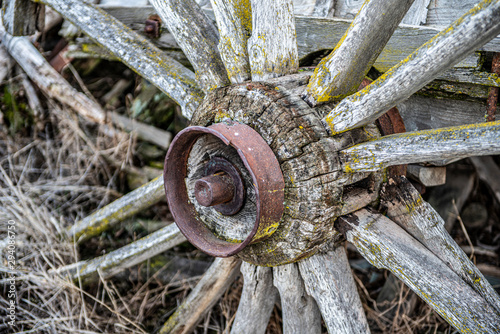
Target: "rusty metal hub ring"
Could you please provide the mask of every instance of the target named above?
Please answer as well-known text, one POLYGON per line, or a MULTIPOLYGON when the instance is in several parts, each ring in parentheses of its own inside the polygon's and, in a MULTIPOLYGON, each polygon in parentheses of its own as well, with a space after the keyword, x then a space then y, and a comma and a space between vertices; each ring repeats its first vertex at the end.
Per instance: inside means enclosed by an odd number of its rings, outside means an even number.
POLYGON ((164 171, 164 186, 170 210, 180 230, 193 245, 212 256, 223 257, 231 256, 237 253, 249 244, 263 240, 271 235, 277 228, 284 210, 284 179, 278 162, 274 154, 267 144, 257 132, 246 125, 234 122, 218 123, 208 127, 194 126, 186 128, 177 135, 172 142, 166 156, 164 171), (207 134, 215 136, 225 144, 235 148, 244 165, 251 176, 256 196, 256 219, 253 228, 246 238, 240 243, 233 243, 218 238, 203 222, 199 217, 194 205, 190 202, 185 180, 187 176, 187 166, 190 153, 193 146, 200 137, 207 134))

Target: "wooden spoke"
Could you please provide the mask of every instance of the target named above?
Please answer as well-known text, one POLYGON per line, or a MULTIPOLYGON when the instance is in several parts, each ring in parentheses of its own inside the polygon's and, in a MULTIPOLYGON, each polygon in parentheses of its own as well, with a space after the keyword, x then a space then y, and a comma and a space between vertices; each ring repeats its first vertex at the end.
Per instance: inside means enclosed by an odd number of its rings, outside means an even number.
POLYGON ((244 279, 243 289, 233 325, 231 329, 231 334, 254 334, 265 333, 269 319, 277 297, 277 291, 273 284, 272 268, 255 266, 246 262, 243 262, 240 269, 244 279))
POLYGON ((252 78, 253 81, 259 81, 281 76, 297 72, 299 64, 295 28, 295 21, 293 11, 293 4, 292 0, 277 0, 273 1, 263 0, 251 0, 252 12, 252 34, 248 41, 248 49, 252 78))
POLYGON ((305 286, 296 263, 273 267, 273 281, 279 292, 281 298, 281 302, 283 318, 283 333, 321 333, 321 316, 317 305, 314 299, 306 293, 305 286))
POLYGON ((216 258, 213 263, 183 303, 178 307, 176 312, 170 317, 161 329, 159 334, 184 333, 188 333, 192 332, 197 324, 201 319, 215 304, 229 286, 235 279, 240 268, 241 260, 231 256, 231 258, 216 258))
POLYGON ((359 144, 340 152, 344 163, 343 167, 346 172, 362 172, 379 170, 388 166, 395 165, 439 160, 451 158, 458 159, 473 156, 500 154, 500 121, 486 123, 467 125, 463 126, 404 133, 386 136, 379 139, 366 142, 359 144))
POLYGON ((300 273, 304 280, 307 293, 315 299, 318 305, 329 333, 368 333, 370 332, 364 311, 361 303, 344 248, 342 246, 325 253, 321 253, 305 259, 298 262, 300 273))
POLYGON ((404 16, 412 4, 414 0, 367 0, 362 7, 346 32, 330 55, 324 58, 316 68, 309 82, 304 98, 310 105, 315 105, 319 102, 325 102, 341 98, 356 92, 361 82, 383 49, 404 16))
POLYGON ((193 0, 152 0, 151 3, 154 7, 162 19, 162 21, 173 35, 192 65, 195 70, 197 81, 205 92, 212 90, 218 87, 227 86, 229 82, 226 71, 219 52, 217 48, 218 40, 218 36, 217 29, 201 10, 200 6, 193 0))
POLYGON ((129 193, 110 204, 95 212, 89 216, 75 223, 67 232, 67 236, 71 239, 81 242, 99 234, 115 225, 124 219, 131 216, 140 211, 147 208, 161 200, 165 195, 164 189, 163 176, 160 176, 137 189, 129 193))
POLYGON ((163 252, 185 241, 185 238, 175 224, 171 224, 141 239, 100 257, 72 264, 58 269, 54 271, 59 274, 64 274, 68 273, 73 280, 79 279, 84 282, 93 280, 98 277, 98 271, 101 278, 108 278, 113 276, 127 268, 131 267, 163 252))
POLYGON ((445 263, 468 284, 497 310, 500 315, 500 297, 491 286, 481 273, 474 265, 445 229, 443 220, 435 210, 426 202, 422 198, 418 192, 406 178, 402 177, 396 182, 391 179, 382 193, 382 203, 387 209, 387 214, 389 218, 395 222, 426 247, 445 263))
POLYGON ((64 13, 65 18, 69 20, 98 43, 103 46, 113 55, 139 74, 147 79, 180 105, 184 116, 190 119, 193 113, 203 98, 203 93, 199 89, 193 73, 174 59, 166 55, 145 38, 139 35, 107 13, 88 2, 76 0, 45 0, 40 1, 60 13, 64 13))
POLYGON ((251 9, 250 0, 231 0, 227 1, 221 0, 211 0, 212 7, 215 15, 220 35, 218 47, 229 78, 232 83, 240 83, 250 79, 250 66, 248 57, 247 40, 251 32, 251 9))
POLYGON ((389 109, 405 99, 432 80, 441 72, 464 58, 470 53, 500 33, 500 1, 491 1, 485 0, 476 6, 462 17, 422 46, 400 63, 362 90, 344 99, 326 116, 324 120, 332 134, 342 132, 372 122, 389 109))
POLYGON ((3 44, 11 55, 38 87, 49 96, 64 104, 69 106, 83 117, 93 122, 101 123, 105 123, 105 114, 101 107, 82 93, 79 92, 70 85, 46 60, 32 44, 27 37, 13 37, 5 32, 2 25, 0 23, 0 38, 3 42, 3 44))
POLYGON ((345 234, 347 238, 370 263, 379 268, 385 268, 389 270, 406 284, 425 301, 450 324, 462 332, 481 333, 496 333, 500 327, 500 314, 444 263, 424 246, 412 237, 400 227, 389 219, 378 213, 363 209, 355 213, 338 219, 338 226, 345 234))

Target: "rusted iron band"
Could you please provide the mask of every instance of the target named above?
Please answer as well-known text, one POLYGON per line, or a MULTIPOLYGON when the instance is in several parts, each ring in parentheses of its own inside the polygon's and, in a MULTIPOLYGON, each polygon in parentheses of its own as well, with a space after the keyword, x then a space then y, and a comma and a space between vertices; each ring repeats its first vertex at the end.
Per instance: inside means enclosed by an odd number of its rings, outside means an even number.
MULTIPOLYGON (((495 121, 496 117, 498 98, 499 93, 500 89, 499 87, 490 87, 490 88, 487 100, 487 122, 491 122, 495 121)), ((492 62, 491 73, 496 74, 500 76, 500 53, 495 53, 493 57, 492 62)))
POLYGON ((260 241, 268 237, 276 230, 284 210, 284 179, 278 162, 274 154, 267 144, 256 131, 246 125, 234 122, 220 123, 207 127, 194 126, 186 128, 177 135, 172 142, 166 156, 164 171, 164 180, 165 190, 170 209, 176 223, 181 231, 192 244, 209 255, 220 257, 232 256, 249 244, 260 241), (245 240, 240 243, 231 243, 217 238, 199 218, 194 206, 190 203, 185 182, 187 175, 187 164, 191 149, 200 136, 209 134, 218 138, 225 144, 235 148, 252 178, 256 196, 256 220, 253 228, 245 240))

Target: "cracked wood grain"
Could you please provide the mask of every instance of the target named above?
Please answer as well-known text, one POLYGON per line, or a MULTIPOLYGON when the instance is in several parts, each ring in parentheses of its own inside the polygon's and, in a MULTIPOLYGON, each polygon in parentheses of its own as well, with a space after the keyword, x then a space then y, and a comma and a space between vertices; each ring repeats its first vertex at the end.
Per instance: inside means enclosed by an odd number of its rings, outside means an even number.
POLYGON ((412 4, 414 0, 366 0, 353 21, 333 51, 320 62, 309 82, 304 98, 309 104, 314 106, 318 103, 326 102, 344 97, 355 92, 366 74, 370 69, 390 38, 405 14, 412 4))
POLYGON ((252 77, 252 81, 260 81, 285 75, 297 72, 299 66, 295 27, 295 20, 293 10, 293 4, 292 0, 277 0, 273 1, 261 0, 251 0, 252 12, 252 34, 248 41, 248 50, 252 77))
POLYGON ((100 45, 106 48, 112 55, 120 60, 136 72, 147 79, 180 105, 184 116, 189 119, 203 98, 203 93, 196 82, 194 73, 164 53, 145 38, 139 35, 110 15, 90 3, 76 0, 41 0, 41 2, 51 7, 58 12, 88 35, 100 45))
POLYGON ((485 0, 479 4, 447 28, 423 45, 399 64, 395 66, 378 79, 362 90, 342 100, 324 119, 329 130, 334 134, 367 124, 375 120, 389 109, 405 99, 431 81, 440 73, 459 61, 476 49, 497 35, 500 31, 500 1, 491 1, 485 0))
POLYGON ((293 263, 273 268, 273 282, 278 290, 280 295, 283 317, 283 333, 321 333, 321 315, 315 300, 306 292, 304 281, 300 275, 297 263, 293 263))
POLYGON ((45 16, 45 6, 39 3, 34 2, 30 0, 3 0, 2 7, 2 17, 4 26, 7 33, 13 36, 27 36, 35 34, 37 30, 42 31, 44 30, 45 16))
POLYGON ((218 42, 218 32, 212 21, 206 17, 197 3, 193 0, 152 0, 151 2, 162 20, 181 48, 195 70, 197 81, 205 92, 228 85, 230 83, 217 46, 218 42))
POLYGON ((231 334, 264 334, 268 324, 270 316, 278 296, 276 288, 273 285, 273 277, 272 268, 267 267, 255 266, 247 262, 243 262, 240 269, 244 279, 243 289, 233 324, 231 330, 231 334))
POLYGON ((218 48, 229 78, 232 83, 239 83, 249 80, 251 76, 250 71, 250 66, 247 48, 247 41, 252 29, 252 17, 250 0, 211 0, 212 6, 219 31, 219 39, 218 48))
POLYGON ((329 333, 370 333, 369 327, 350 267, 344 247, 342 245, 332 250, 319 253, 298 262, 300 273, 304 281, 307 293, 316 300, 329 333))
POLYGON ((217 302, 222 295, 232 283, 235 279, 239 271, 241 260, 231 256, 231 258, 216 258, 212 264, 195 287, 188 296, 163 326, 158 334, 173 334, 188 333, 192 332, 197 324, 201 319, 217 302))
POLYGON ((467 125, 462 126, 427 130, 390 135, 356 145, 340 152, 344 172, 360 172, 373 171, 394 165, 423 162, 447 159, 459 159, 474 156, 500 154, 500 121, 467 125))
POLYGON ((395 223, 381 214, 366 209, 362 209, 356 213, 339 218, 339 227, 344 231, 348 241, 354 244, 358 250, 370 263, 379 268, 384 268, 389 270, 407 285, 425 301, 451 325, 463 333, 497 333, 500 326, 500 314, 485 300, 434 254, 395 223))
POLYGON ((402 177, 396 180, 390 179, 382 192, 381 199, 381 204, 387 208, 387 216, 425 246, 446 264, 493 307, 499 315, 500 313, 500 297, 482 274, 445 229, 445 222, 440 216, 432 207, 432 206, 423 200, 419 193, 406 178, 402 177))

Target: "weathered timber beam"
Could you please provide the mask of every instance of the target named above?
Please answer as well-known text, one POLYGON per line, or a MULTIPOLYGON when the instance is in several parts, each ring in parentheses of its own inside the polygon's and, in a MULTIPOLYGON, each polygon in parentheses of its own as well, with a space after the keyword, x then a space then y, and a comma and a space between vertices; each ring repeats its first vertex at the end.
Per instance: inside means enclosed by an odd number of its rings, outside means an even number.
POLYGON ((90 3, 76 0, 42 0, 40 1, 53 8, 98 43, 136 72, 147 79, 180 105, 184 116, 189 119, 203 97, 203 93, 198 87, 193 73, 175 60, 167 56, 150 42, 136 33, 113 17, 90 3))
POLYGON ((89 282, 100 277, 105 279, 111 277, 124 270, 131 267, 170 249, 185 241, 187 241, 175 224, 171 224, 147 236, 116 250, 104 255, 90 260, 82 261, 56 269, 54 272, 61 275, 68 274, 72 280, 79 280, 83 282, 89 282))
POLYGON ((229 78, 232 83, 240 83, 250 79, 251 75, 247 47, 247 40, 252 30, 252 12, 250 0, 231 0, 227 1, 211 0, 212 7, 215 15, 220 35, 218 47, 229 78))
POLYGON ((283 319, 283 333, 321 333, 321 315, 315 300, 306 293, 304 282, 300 275, 298 265, 295 263, 272 267, 273 275, 273 283, 278 290, 280 295, 283 319))
POLYGON ((45 20, 45 9, 44 5, 28 0, 3 0, 2 7, 2 18, 5 29, 7 33, 13 36, 27 36, 35 34, 37 30, 43 32, 45 20))
POLYGON ((476 6, 461 18, 423 45, 399 64, 392 68, 382 76, 360 91, 344 99, 325 117, 324 121, 332 134, 338 133, 364 125, 375 120, 389 109, 407 98, 433 79, 440 73, 467 56, 471 52, 500 33, 500 1, 489 1, 485 0, 476 6))
POLYGON ((217 302, 222 295, 235 279, 240 268, 241 260, 231 256, 231 258, 216 258, 211 266, 183 303, 178 307, 176 312, 169 318, 159 332, 159 334, 170 334, 191 333, 197 324, 201 319, 217 302))
POLYGON ((485 300, 435 255, 391 220, 381 214, 364 209, 355 213, 338 219, 337 225, 344 232, 349 242, 353 243, 361 254, 371 263, 378 268, 384 268, 389 270, 400 279, 426 302, 450 324, 463 333, 496 333, 500 327, 500 314, 485 300))
POLYGON ((344 247, 340 246, 333 250, 323 253, 319 253, 298 262, 300 273, 304 281, 307 293, 316 300, 329 333, 370 333, 369 327, 350 267, 344 247))
POLYGON ((422 198, 419 193, 410 183, 406 178, 402 177, 396 180, 390 179, 382 192, 381 199, 381 204, 387 208, 387 216, 425 246, 446 264, 459 276, 491 305, 497 312, 500 316, 500 297, 481 273, 470 260, 445 229, 445 222, 433 208, 426 202, 422 198))
POLYGON ((5 32, 2 25, 0 23, 0 38, 3 44, 11 55, 22 68, 34 83, 47 95, 72 108, 83 117, 91 121, 103 124, 105 121, 105 114, 101 107, 82 93, 79 92, 70 85, 45 59, 40 53, 31 43, 27 37, 14 37, 5 32))
POLYGON ((243 262, 240 269, 244 280, 243 288, 239 304, 231 330, 231 334, 264 334, 266 330, 277 296, 278 297, 276 288, 273 285, 273 276, 272 269, 268 267, 262 267, 243 262))
POLYGON ((166 25, 186 55, 195 70, 197 81, 205 92, 228 85, 229 80, 217 46, 219 41, 217 30, 212 21, 206 17, 197 3, 193 0, 151 0, 152 4, 162 19, 162 23, 166 25))
POLYGON ((263 0, 251 0, 252 14, 252 33, 248 41, 248 49, 252 78, 253 81, 259 81, 277 77, 297 72, 299 64, 297 47, 293 6, 292 0, 277 0, 273 1, 263 0))
POLYGON ((165 197, 163 177, 160 176, 155 179, 147 183, 141 187, 127 194, 85 218, 77 222, 71 227, 66 232, 68 238, 81 242, 90 238, 96 236, 120 222, 126 218, 131 216, 153 205, 165 197))
POLYGON ((446 167, 440 166, 424 166, 411 164, 407 166, 407 173, 409 177, 417 181, 421 184, 426 187, 432 187, 444 184, 446 183, 446 167))
POLYGON ((399 24, 405 14, 412 4, 414 0, 367 0, 333 51, 318 64, 310 80, 304 98, 310 105, 342 98, 355 92, 399 24))
MULTIPOLYGON (((318 51, 330 49, 338 43, 350 25, 353 20, 337 18, 328 18, 297 16, 295 18, 295 25, 299 59, 318 51)), ((376 60, 374 65, 379 71, 384 72, 391 68, 441 31, 442 27, 430 26, 412 26, 400 25, 396 30, 384 49, 376 60)), ((153 6, 131 7, 103 6, 101 8, 140 34, 144 34, 144 23, 149 16, 155 14, 153 6)), ((167 52, 172 52, 180 48, 172 36, 165 28, 159 38, 150 41, 167 52)), ((500 37, 497 37, 479 48, 478 50, 500 52, 500 37)), ((84 41, 85 47, 99 53, 96 48, 84 41)), ((465 63, 459 62, 457 67, 471 67, 470 62, 465 63)), ((300 11, 295 12, 304 15, 308 14, 300 11)), ((212 11, 206 11, 208 15, 212 11)))
POLYGON ((453 158, 458 159, 473 156, 500 154, 500 121, 467 125, 462 126, 403 133, 385 136, 378 139, 362 143, 341 151, 340 155, 344 163, 342 168, 347 172, 362 172, 378 170, 393 165, 423 162, 453 158))

